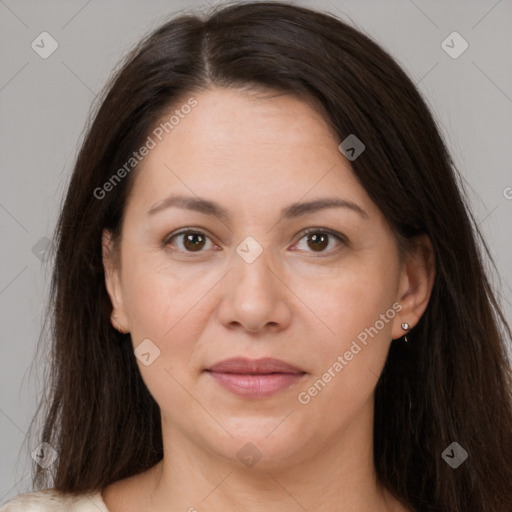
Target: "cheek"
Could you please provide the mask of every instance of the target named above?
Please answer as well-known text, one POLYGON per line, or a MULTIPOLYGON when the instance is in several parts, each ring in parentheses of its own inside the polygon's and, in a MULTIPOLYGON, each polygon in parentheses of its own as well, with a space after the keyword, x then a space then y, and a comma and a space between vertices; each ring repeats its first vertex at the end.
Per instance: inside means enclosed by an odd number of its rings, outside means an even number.
POLYGON ((184 271, 178 266, 172 267, 166 260, 161 252, 127 252, 123 264, 123 293, 132 333, 148 337, 151 335, 160 341, 169 336, 185 318, 188 322, 188 315, 194 310, 197 303, 211 287, 210 281, 200 269, 191 265, 184 271))
MULTIPOLYGON (((374 325, 377 320, 391 308, 396 299, 398 276, 398 268, 392 264, 385 268, 378 260, 373 261, 369 258, 362 258, 354 257, 346 260, 338 269, 315 280, 293 278, 290 286, 296 294, 311 310, 315 315, 318 326, 317 337, 323 337, 326 341, 321 345, 334 349, 338 349, 348 343, 364 330, 374 325)), ((391 321, 380 328, 388 335, 391 331, 391 321)))
POLYGON ((209 317, 204 309, 206 302, 199 301, 212 286, 207 279, 195 276, 171 273, 168 266, 162 266, 162 260, 143 254, 127 254, 123 266, 123 290, 127 314, 129 318, 132 343, 137 357, 137 363, 146 387, 163 410, 179 410, 188 409, 190 415, 197 415, 199 422, 201 410, 192 410, 190 396, 186 391, 197 368, 192 367, 190 363, 196 342, 204 328, 204 319, 209 317), (139 357, 136 353, 150 353, 149 358, 139 357))
POLYGON ((162 390, 172 390, 176 383, 171 376, 177 371, 176 379, 183 381, 182 371, 187 367, 192 338, 197 335, 197 326, 190 322, 194 315, 190 314, 189 296, 191 291, 179 281, 161 273, 158 265, 154 263, 154 258, 135 254, 127 254, 123 263, 123 295, 126 313, 130 327, 131 340, 141 374, 150 392, 156 400, 166 398, 154 396, 162 390))
POLYGON ((314 368, 313 374, 306 384, 300 389, 302 399, 298 399, 299 404, 317 410, 319 415, 328 408, 334 410, 331 404, 337 404, 336 409, 340 416, 333 419, 334 425, 353 414, 365 403, 373 391, 385 362, 391 341, 391 332, 393 320, 397 312, 396 297, 398 274, 398 266, 390 264, 386 269, 377 259, 372 265, 362 259, 348 263, 340 270, 336 278, 325 282, 322 294, 318 288, 309 289, 307 296, 309 303, 314 305, 316 313, 324 325, 321 329, 325 336, 317 335, 314 350, 310 350, 314 368))

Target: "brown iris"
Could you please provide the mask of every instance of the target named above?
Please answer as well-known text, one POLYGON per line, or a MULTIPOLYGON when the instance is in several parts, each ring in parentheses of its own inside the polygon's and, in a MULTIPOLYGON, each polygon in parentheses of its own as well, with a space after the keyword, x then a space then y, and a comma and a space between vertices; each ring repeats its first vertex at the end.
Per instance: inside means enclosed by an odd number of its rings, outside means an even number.
POLYGON ((199 233, 189 233, 184 235, 184 242, 183 240, 184 245, 188 250, 195 251, 201 250, 204 246, 205 240, 205 236, 199 233))
POLYGON ((308 235, 308 245, 311 241, 314 244, 309 246, 316 251, 321 251, 327 247, 328 243, 328 235, 324 233, 320 233, 320 234, 315 233, 315 234, 308 235))

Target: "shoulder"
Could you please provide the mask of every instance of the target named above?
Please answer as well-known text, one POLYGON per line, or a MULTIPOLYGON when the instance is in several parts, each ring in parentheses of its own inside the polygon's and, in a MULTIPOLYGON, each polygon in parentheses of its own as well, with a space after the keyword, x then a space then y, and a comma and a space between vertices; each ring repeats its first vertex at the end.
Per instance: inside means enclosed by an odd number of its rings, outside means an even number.
POLYGON ((6 502, 0 506, 0 512, 99 512, 108 512, 108 511, 101 497, 100 492, 76 495, 62 493, 54 489, 44 489, 46 490, 28 492, 18 495, 6 502))

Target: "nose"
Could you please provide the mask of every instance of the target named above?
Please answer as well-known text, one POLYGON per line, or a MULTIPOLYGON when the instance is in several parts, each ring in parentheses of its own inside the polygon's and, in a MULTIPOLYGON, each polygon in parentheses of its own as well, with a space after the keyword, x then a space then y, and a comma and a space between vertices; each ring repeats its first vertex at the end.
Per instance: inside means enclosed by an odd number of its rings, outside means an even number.
POLYGON ((248 262, 235 253, 233 267, 224 280, 221 302, 218 311, 219 320, 228 328, 232 329, 237 328, 253 333, 272 331, 276 332, 286 328, 290 324, 291 314, 289 299, 290 291, 284 283, 279 271, 269 256, 270 251, 266 248, 254 261, 248 262))

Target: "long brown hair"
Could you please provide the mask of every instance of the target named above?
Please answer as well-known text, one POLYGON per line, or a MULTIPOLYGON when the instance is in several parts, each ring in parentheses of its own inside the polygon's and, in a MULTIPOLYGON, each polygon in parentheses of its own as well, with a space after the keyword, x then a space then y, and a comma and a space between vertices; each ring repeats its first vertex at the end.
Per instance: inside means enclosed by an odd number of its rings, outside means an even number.
POLYGON ((428 308, 406 343, 393 343, 375 393, 374 460, 379 482, 412 510, 502 512, 512 510, 512 374, 506 348, 512 335, 485 274, 483 256, 492 260, 460 191, 458 174, 426 104, 407 75, 381 47, 360 32, 331 15, 280 2, 242 3, 226 5, 204 16, 192 14, 172 18, 147 37, 129 54, 107 87, 80 149, 55 234, 56 255, 51 294, 51 365, 48 376, 49 399, 44 401, 44 427, 39 442, 47 442, 58 451, 59 458, 48 471, 34 463, 34 489, 51 485, 64 492, 78 493, 100 489, 115 481, 148 469, 163 457, 160 411, 139 374, 129 336, 118 333, 110 324, 111 304, 106 291, 100 239, 104 227, 118 235, 135 168, 100 199, 95 194, 144 142, 163 113, 185 96, 209 87, 260 87, 297 95, 316 102, 341 140, 353 133, 366 144, 365 152, 352 163, 353 172, 387 219, 400 240, 427 233, 435 250, 436 276, 428 308), (470 456, 455 470, 440 455, 453 442, 459 443, 470 456))

